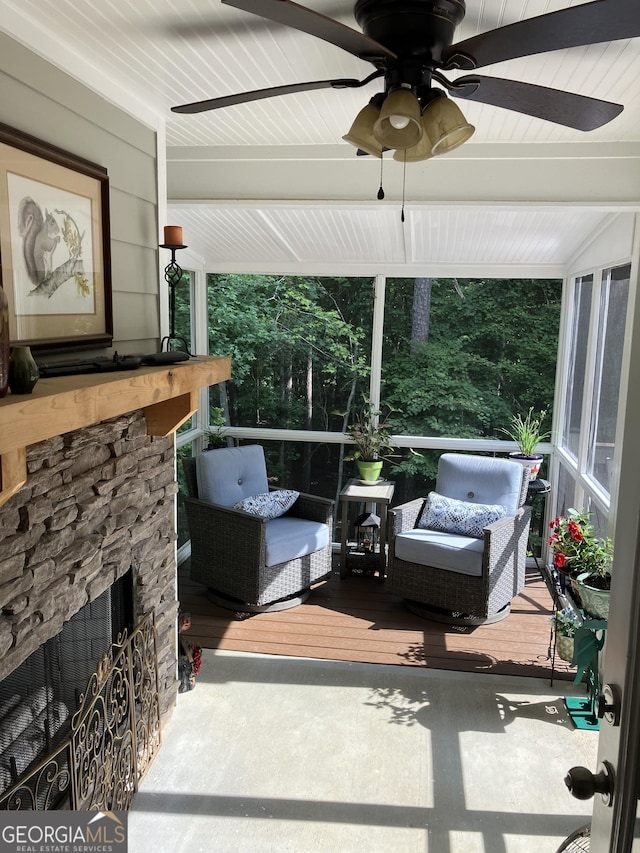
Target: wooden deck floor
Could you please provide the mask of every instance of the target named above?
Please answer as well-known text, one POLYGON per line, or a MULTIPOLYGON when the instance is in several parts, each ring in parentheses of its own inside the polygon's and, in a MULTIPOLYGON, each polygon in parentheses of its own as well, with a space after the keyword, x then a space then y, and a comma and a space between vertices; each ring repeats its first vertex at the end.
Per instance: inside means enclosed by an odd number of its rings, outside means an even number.
MULTIPOLYGON (((420 666, 438 669, 550 678, 551 662, 549 657, 551 597, 537 570, 528 571, 525 591, 513 601, 511 614, 500 623, 474 628, 456 628, 422 619, 407 610, 401 600, 391 595, 387 585, 370 576, 356 574, 342 581, 336 571, 327 582, 318 586, 304 604, 290 610, 268 614, 258 614, 244 620, 237 620, 233 613, 209 602, 204 587, 190 581, 187 562, 179 569, 179 595, 182 612, 190 612, 192 625, 185 639, 205 648, 344 661, 420 666)), ((574 674, 563 661, 555 657, 555 678, 571 679, 574 674)))

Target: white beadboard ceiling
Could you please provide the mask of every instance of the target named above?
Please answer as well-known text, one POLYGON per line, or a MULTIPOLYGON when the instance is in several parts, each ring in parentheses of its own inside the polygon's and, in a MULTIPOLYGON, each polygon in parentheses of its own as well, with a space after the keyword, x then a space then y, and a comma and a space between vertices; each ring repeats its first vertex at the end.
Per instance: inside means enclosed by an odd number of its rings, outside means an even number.
MULTIPOLYGON (((208 267, 288 270, 300 265, 331 268, 365 265, 455 267, 456 274, 491 266, 540 274, 561 270, 616 209, 599 198, 564 208, 527 197, 491 197, 489 206, 476 187, 474 197, 464 198, 465 182, 450 193, 453 207, 442 194, 434 205, 435 168, 428 172, 421 163, 407 166, 405 223, 400 222, 401 164, 387 164, 388 202, 376 202, 380 163, 366 165, 341 138, 359 110, 380 87, 376 82, 361 90, 325 90, 281 97, 191 116, 172 114, 170 106, 240 91, 307 80, 367 76, 371 66, 327 43, 208 0, 0 0, 0 28, 163 132, 168 150, 169 218, 184 227, 189 245, 208 267), (281 179, 282 192, 269 185, 274 150, 296 150, 298 162, 308 154, 304 178, 281 179), (202 187, 185 184, 176 160, 202 163, 202 187), (263 152, 257 172, 237 166, 248 146, 263 152), (325 178, 334 165, 342 185, 338 190, 325 178), (232 175, 237 185, 226 186, 224 176, 232 175), (251 175, 251 184, 243 187, 243 175, 251 175)), ((519 151, 565 151, 568 159, 589 143, 635 161, 640 150, 640 38, 517 59, 484 69, 481 73, 536 83, 622 103, 626 109, 613 122, 588 134, 493 107, 458 101, 477 133, 463 148, 465 161, 490 148, 497 164, 503 149, 516 161, 519 151)), ((576 0, 467 0, 467 13, 454 41, 526 18, 581 4, 576 0)), ((350 0, 307 0, 306 5, 355 27, 350 0)), ((480 157, 476 169, 489 168, 480 157)), ((634 197, 624 199, 628 210, 634 197)))
POLYGON ((557 277, 585 242, 585 235, 594 234, 611 215, 599 210, 547 208, 537 209, 406 207, 404 224, 398 209, 307 205, 203 205, 177 204, 172 218, 180 222, 194 249, 209 242, 215 244, 219 259, 217 269, 291 272, 298 267, 327 273, 339 271, 341 265, 354 265, 369 273, 388 272, 399 274, 398 267, 405 266, 408 273, 427 269, 434 275, 483 276, 494 270, 502 276, 527 277, 557 277), (239 234, 243 235, 241 260, 237 255, 239 234))

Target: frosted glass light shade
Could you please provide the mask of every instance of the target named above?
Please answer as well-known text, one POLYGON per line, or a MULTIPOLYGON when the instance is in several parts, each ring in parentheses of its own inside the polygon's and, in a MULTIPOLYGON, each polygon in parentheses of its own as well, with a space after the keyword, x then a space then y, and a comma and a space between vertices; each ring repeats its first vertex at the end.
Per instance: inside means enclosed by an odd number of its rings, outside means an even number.
POLYGON ((447 97, 439 97, 431 102, 425 109, 423 116, 424 127, 429 137, 432 141, 432 154, 436 155, 450 152, 461 145, 469 139, 475 131, 475 127, 468 123, 462 112, 456 104, 447 97))
POLYGON ((401 88, 393 91, 387 96, 381 108, 379 117, 374 125, 373 131, 376 139, 383 147, 402 150, 413 147, 420 141, 423 132, 420 113, 420 104, 411 89, 401 88), (404 127, 397 126, 405 123, 404 127))
POLYGON ((380 115, 380 108, 372 103, 368 103, 357 115, 348 133, 341 138, 370 155, 382 158, 383 147, 374 135, 373 129, 375 123, 380 115))
POLYGON ((393 159, 399 162, 416 162, 428 159, 433 156, 432 152, 433 142, 429 135, 429 131, 425 120, 426 107, 421 118, 423 133, 421 138, 417 145, 407 149, 396 151, 393 156, 393 159))

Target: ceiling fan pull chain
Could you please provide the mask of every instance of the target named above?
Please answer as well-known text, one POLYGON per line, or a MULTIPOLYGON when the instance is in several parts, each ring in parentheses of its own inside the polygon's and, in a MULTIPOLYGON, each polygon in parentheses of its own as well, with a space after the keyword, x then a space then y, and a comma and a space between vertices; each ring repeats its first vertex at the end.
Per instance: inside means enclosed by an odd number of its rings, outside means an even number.
POLYGON ((403 173, 402 196, 401 222, 404 223, 405 221, 404 207, 405 205, 405 196, 406 174, 406 165, 407 161, 406 156, 406 148, 404 151, 403 173))
POLYGON ((380 172, 380 186, 377 195, 378 200, 384 200, 385 195, 382 184, 383 182, 383 172, 384 152, 381 153, 380 172))

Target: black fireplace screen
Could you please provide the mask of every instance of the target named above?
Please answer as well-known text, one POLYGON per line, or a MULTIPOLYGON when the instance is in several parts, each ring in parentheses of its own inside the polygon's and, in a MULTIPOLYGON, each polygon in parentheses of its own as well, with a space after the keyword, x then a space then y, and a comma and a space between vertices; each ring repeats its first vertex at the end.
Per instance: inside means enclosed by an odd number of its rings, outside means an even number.
POLYGON ((0 809, 96 808, 126 809, 159 744, 158 684, 153 613, 131 633, 131 572, 64 624, 60 634, 43 645, 0 685, 0 809), (106 767, 113 768, 110 776, 104 772, 106 767))

